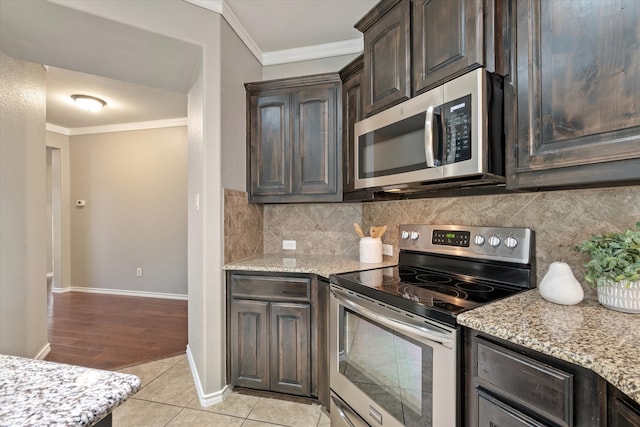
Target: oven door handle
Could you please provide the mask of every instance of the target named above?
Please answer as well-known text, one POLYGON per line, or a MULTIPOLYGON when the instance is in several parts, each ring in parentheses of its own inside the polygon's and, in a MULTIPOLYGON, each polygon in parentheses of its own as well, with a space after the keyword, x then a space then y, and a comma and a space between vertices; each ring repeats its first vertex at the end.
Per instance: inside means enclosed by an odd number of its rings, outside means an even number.
POLYGON ((349 418, 345 411, 345 409, 342 404, 335 396, 331 396, 331 398, 336 407, 338 414, 345 422, 348 426, 349 427, 356 427, 353 423, 349 418))
POLYGON ((332 287, 331 291, 335 298, 355 312, 374 320, 383 325, 396 330, 402 331, 412 338, 419 337, 439 344, 449 349, 453 349, 454 343, 450 333, 444 333, 434 329, 430 329, 427 323, 417 321, 413 321, 409 318, 402 318, 394 311, 378 306, 375 309, 382 309, 385 311, 384 315, 377 312, 359 302, 355 302, 350 295, 332 287))

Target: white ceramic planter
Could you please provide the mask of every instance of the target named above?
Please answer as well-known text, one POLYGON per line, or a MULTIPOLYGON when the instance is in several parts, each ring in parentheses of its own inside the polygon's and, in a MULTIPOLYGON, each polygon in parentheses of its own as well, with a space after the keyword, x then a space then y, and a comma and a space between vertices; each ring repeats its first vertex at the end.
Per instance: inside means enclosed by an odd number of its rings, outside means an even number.
POLYGON ((600 278, 597 283, 597 289, 598 301, 605 307, 615 310, 628 313, 640 313, 640 281, 629 282, 625 280, 618 282, 608 279, 600 278))

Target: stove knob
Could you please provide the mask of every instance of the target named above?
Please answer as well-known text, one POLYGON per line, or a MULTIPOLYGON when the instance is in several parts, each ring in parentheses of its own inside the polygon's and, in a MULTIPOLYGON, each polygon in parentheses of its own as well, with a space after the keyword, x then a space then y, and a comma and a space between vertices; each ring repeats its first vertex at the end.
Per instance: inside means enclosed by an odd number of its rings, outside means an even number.
POLYGON ((402 239, 405 240, 409 238, 409 232, 405 230, 406 231, 402 231, 401 236, 402 239))
POLYGON ((500 238, 494 235, 488 239, 489 246, 495 247, 499 246, 501 242, 500 238))
POLYGON ((419 233, 415 231, 412 231, 410 234, 410 238, 413 240, 417 240, 419 237, 419 233))
POLYGON ((478 246, 482 246, 485 242, 485 238, 481 235, 475 235, 474 240, 474 244, 478 246))
POLYGON ((518 244, 518 241, 513 237, 510 236, 505 239, 505 243, 504 241, 506 247, 511 249, 515 248, 518 244))

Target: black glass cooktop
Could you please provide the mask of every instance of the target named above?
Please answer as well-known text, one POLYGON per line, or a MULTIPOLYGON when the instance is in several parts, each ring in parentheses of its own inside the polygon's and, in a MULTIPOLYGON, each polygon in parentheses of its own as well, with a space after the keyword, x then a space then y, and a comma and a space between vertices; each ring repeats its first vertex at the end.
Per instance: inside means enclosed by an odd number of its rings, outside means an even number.
POLYGON ((517 287, 511 287, 505 284, 462 274, 456 274, 420 267, 396 266, 362 271, 338 274, 331 277, 333 282, 389 304, 395 305, 414 313, 425 316, 435 317, 455 325, 455 316, 464 311, 514 294, 524 289, 517 287))

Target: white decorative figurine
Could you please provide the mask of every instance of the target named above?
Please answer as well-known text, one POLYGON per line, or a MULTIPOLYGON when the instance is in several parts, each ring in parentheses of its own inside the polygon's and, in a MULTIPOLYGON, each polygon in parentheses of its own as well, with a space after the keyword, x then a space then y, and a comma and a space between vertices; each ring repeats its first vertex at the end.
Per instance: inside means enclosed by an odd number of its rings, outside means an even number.
POLYGON ((566 263, 560 262, 551 263, 547 272, 540 283, 539 288, 540 295, 546 300, 557 304, 568 305, 575 305, 582 301, 584 297, 584 292, 582 286, 575 278, 570 267, 566 263))

